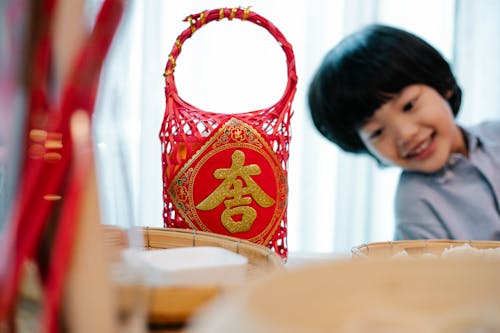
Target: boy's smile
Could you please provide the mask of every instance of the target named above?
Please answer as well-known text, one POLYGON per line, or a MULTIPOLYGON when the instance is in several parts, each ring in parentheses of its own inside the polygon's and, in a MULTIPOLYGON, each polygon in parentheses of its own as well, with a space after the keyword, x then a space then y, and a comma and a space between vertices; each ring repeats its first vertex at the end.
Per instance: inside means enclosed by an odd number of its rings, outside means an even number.
POLYGON ((447 100, 431 87, 421 84, 415 84, 407 87, 381 106, 365 123, 358 131, 359 135, 370 152, 378 159, 385 164, 398 166, 406 170, 424 172, 434 172, 442 168, 452 153, 460 153, 467 156, 467 151, 464 138, 460 129, 455 123, 452 111, 447 100))
POLYGON ((407 146, 402 144, 400 149, 399 147, 400 154, 402 157, 407 159, 411 158, 420 159, 424 159, 431 155, 434 151, 436 147, 434 137, 435 132, 430 133, 432 134, 426 136, 423 140, 416 139, 413 146, 407 146))

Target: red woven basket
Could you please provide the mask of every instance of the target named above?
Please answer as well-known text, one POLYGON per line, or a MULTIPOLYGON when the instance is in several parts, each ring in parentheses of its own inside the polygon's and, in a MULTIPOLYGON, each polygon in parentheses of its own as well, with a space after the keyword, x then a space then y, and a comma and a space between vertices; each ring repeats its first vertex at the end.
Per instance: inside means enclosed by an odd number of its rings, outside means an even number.
POLYGON ((289 155, 291 107, 297 84, 294 54, 291 46, 282 34, 271 22, 247 8, 221 8, 189 16, 185 19, 191 25, 179 35, 170 53, 164 74, 166 79, 166 106, 163 122, 159 135, 162 147, 163 190, 164 208, 163 214, 165 227, 193 229, 236 237, 270 247, 283 258, 287 258, 287 198, 288 194, 287 163, 289 155), (193 106, 181 99, 178 94, 173 74, 183 43, 207 23, 225 18, 251 22, 264 28, 275 38, 285 53, 288 71, 288 80, 286 88, 280 100, 270 107, 255 111, 230 114, 204 111, 193 106))

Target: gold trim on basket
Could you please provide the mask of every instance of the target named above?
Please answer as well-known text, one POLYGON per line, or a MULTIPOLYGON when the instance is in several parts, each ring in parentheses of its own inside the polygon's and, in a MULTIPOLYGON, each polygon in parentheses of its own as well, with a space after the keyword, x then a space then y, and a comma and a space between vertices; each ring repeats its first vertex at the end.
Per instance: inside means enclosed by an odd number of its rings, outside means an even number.
POLYGON ((206 18, 207 14, 206 14, 207 12, 205 11, 201 13, 200 16, 201 25, 203 26, 205 23, 206 18))
POLYGON ((191 30, 191 31, 193 34, 196 30, 195 21, 197 21, 193 19, 191 15, 187 17, 187 19, 189 23, 191 30))
POLYGON ((176 60, 173 56, 173 55, 170 54, 169 57, 168 57, 171 62, 172 66, 172 69, 174 69, 176 65, 176 60))
POLYGON ((247 20, 250 10, 251 6, 248 6, 244 11, 244 13, 242 19, 243 21, 247 20))
POLYGON ((229 18, 229 20, 233 20, 235 17, 236 13, 238 9, 239 8, 234 7, 236 8, 232 8, 231 11, 229 18))

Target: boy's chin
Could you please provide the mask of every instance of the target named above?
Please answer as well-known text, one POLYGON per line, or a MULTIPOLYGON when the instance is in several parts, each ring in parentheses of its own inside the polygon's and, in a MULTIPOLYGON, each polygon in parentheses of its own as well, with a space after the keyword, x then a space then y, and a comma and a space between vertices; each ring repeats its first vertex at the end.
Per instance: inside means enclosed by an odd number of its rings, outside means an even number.
POLYGON ((425 173, 434 173, 440 171, 445 165, 447 160, 445 159, 441 160, 433 160, 410 163, 409 164, 404 166, 399 166, 406 171, 425 173))
POLYGON ((396 161, 384 159, 377 155, 376 161, 380 167, 390 167, 399 168, 405 171, 413 172, 428 173, 434 173, 439 171, 445 166, 447 161, 447 157, 445 156, 439 158, 435 157, 424 160, 400 160, 396 161))

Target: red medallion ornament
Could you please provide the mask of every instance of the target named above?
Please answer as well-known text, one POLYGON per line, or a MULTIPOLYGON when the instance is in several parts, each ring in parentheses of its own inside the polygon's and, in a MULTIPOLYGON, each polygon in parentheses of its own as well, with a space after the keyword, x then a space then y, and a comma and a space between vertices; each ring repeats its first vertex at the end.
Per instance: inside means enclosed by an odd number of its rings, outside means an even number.
POLYGON ((275 154, 269 145, 253 127, 235 118, 231 118, 194 154, 173 179, 168 191, 177 209, 189 225, 194 229, 243 238, 266 246, 281 221, 287 201, 287 176, 275 154))

